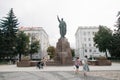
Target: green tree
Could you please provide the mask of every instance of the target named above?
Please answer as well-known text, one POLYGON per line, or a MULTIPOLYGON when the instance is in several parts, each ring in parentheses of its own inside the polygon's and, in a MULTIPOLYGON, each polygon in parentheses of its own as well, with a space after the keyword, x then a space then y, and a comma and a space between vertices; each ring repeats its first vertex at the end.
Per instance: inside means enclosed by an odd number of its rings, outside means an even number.
POLYGON ((0 30, 0 60, 3 56, 3 46, 4 46, 3 42, 4 42, 3 38, 3 34, 1 28, 0 30))
POLYGON ((2 54, 6 55, 4 56, 9 56, 10 58, 14 56, 15 55, 16 41, 16 36, 18 29, 18 19, 16 19, 16 15, 15 17, 12 7, 7 16, 8 17, 3 17, 5 18, 1 20, 1 28, 2 36, 2 40, 4 40, 3 44, 2 42, 2 48, 3 46, 2 50, 2 54))
POLYGON ((76 56, 75 55, 75 50, 73 49, 71 49, 72 57, 76 56))
POLYGON ((120 57, 120 12, 118 12, 117 18, 118 16, 117 21, 117 22, 115 26, 116 28, 116 30, 114 31, 112 43, 111 53, 112 57, 117 57, 115 58, 120 57))
POLYGON ((117 22, 115 26, 116 28, 117 26, 117 31, 115 31, 119 33, 120 31, 120 12, 119 10, 117 17, 118 17, 117 22))
POLYGON ((19 61, 21 61, 21 55, 28 55, 29 51, 29 36, 27 36, 24 32, 20 31, 19 31, 17 35, 17 46, 16 47, 17 51, 16 49, 18 56, 19 54, 19 61))
POLYGON ((35 41, 31 42, 30 47, 30 52, 29 50, 30 53, 30 57, 32 61, 32 55, 38 52, 38 51, 40 47, 39 41, 35 41))
POLYGON ((112 35, 114 36, 113 37, 111 50, 110 53, 111 51, 111 56, 116 58, 119 57, 120 57, 120 33, 116 33, 112 35))
POLYGON ((55 54, 55 47, 53 46, 49 46, 47 50, 48 54, 49 56, 50 54, 50 59, 54 58, 55 54))
POLYGON ((108 57, 107 52, 108 51, 111 49, 112 39, 112 31, 108 28, 105 26, 101 26, 100 24, 99 29, 100 30, 96 33, 94 38, 93 39, 95 43, 95 47, 96 45, 97 49, 98 47, 101 52, 105 52, 106 56, 106 59, 108 57))

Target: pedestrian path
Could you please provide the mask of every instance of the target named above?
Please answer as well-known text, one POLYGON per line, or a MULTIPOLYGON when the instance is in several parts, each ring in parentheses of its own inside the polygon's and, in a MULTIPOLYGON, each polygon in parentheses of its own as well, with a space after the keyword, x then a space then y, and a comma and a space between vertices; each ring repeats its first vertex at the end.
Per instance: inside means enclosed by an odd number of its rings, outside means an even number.
POLYGON ((43 72, 39 71, 40 72, 32 71, 16 71, 12 72, 0 72, 0 80, 120 80, 120 72, 113 71, 111 72, 100 72, 102 71, 98 72, 89 72, 87 77, 83 76, 83 73, 81 72, 78 74, 73 73, 75 72, 69 71, 43 71, 45 72, 41 71, 43 72), (108 74, 111 73, 112 73, 112 74, 108 74), (113 74, 114 73, 114 76, 113 74))
MULTIPOLYGON (((0 65, 0 72, 7 71, 7 72, 10 71, 74 71, 75 70, 75 66, 47 66, 42 69, 39 70, 39 69, 34 66, 35 67, 18 67, 15 65, 0 65)), ((120 70, 120 64, 118 63, 112 63, 112 65, 110 66, 88 66, 90 67, 90 71, 94 71, 103 70, 120 70)), ((80 66, 80 71, 82 71, 82 66, 80 66)))
POLYGON ((82 67, 81 65, 79 74, 75 74, 75 70, 74 68, 76 67, 72 66, 47 66, 42 69, 39 69, 35 67, 18 67, 15 65, 0 65, 0 80, 120 80, 120 64, 116 63, 113 63, 112 66, 90 66, 90 72, 87 73, 87 77, 84 76, 82 71, 82 67))

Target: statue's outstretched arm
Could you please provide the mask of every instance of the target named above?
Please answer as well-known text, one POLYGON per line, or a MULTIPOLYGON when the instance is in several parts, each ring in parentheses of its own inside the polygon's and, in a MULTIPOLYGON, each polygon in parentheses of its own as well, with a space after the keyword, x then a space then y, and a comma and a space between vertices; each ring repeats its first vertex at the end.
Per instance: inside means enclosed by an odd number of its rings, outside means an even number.
POLYGON ((57 14, 57 18, 60 23, 60 20, 57 14))

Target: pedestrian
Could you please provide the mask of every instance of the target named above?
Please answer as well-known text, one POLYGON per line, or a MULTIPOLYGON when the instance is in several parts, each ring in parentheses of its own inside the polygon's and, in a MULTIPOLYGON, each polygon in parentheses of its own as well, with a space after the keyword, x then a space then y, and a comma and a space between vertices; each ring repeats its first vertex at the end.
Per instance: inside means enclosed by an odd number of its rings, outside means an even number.
POLYGON ((75 61, 75 66, 76 68, 75 73, 79 73, 79 67, 81 64, 79 57, 77 57, 75 61))
POLYGON ((42 68, 43 70, 43 66, 44 66, 42 61, 41 60, 37 63, 36 67, 37 65, 37 68, 40 68, 38 69, 42 68))
POLYGON ((42 61, 44 66, 46 66, 46 64, 47 60, 44 56, 42 61))
POLYGON ((86 54, 85 57, 82 61, 83 67, 84 76, 87 76, 87 72, 89 71, 88 58, 86 54))
POLYGON ((40 60, 39 63, 38 61, 36 67, 40 69, 40 62, 41 64, 40 60))

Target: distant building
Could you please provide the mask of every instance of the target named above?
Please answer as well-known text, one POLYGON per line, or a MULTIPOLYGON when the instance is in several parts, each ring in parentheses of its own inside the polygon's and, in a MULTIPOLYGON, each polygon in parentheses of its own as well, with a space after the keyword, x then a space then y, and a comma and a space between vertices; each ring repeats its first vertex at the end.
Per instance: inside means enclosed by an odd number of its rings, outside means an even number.
POLYGON ((83 27, 85 26, 81 27, 78 27, 78 28, 75 34, 76 44, 76 46, 75 55, 81 57, 79 58, 83 58, 86 54, 88 57, 98 56, 96 57, 101 56, 105 56, 105 53, 99 51, 99 49, 94 46, 94 43, 93 38, 95 34, 99 29, 98 27, 93 27, 95 26, 91 27, 85 27, 87 26, 83 27))
POLYGON ((49 46, 49 39, 48 35, 42 27, 20 27, 19 29, 20 31, 24 31, 24 34, 25 32, 28 36, 29 34, 30 40, 30 45, 31 43, 31 42, 35 40, 39 41, 40 47, 39 51, 37 51, 39 52, 35 54, 31 57, 34 59, 39 59, 45 57, 49 56, 48 55, 47 53, 47 49, 49 46))

